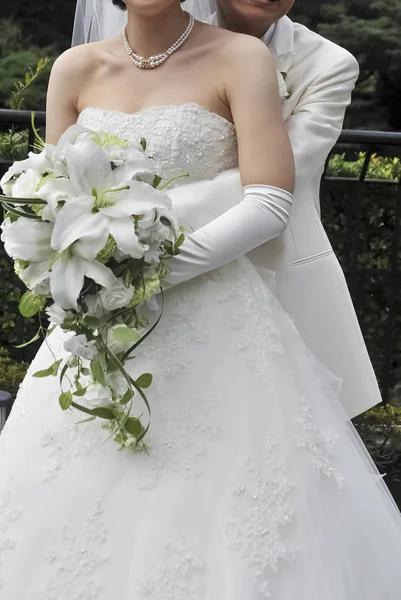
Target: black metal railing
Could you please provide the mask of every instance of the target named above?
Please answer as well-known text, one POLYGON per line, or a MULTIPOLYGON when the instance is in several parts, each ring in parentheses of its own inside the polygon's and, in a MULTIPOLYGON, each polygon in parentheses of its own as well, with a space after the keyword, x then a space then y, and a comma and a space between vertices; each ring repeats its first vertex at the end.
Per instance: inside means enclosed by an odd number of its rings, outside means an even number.
POLYGON ((378 155, 397 160, 401 158, 401 133, 394 132, 360 131, 345 130, 331 154, 344 154, 350 160, 355 160, 357 151, 364 153, 360 170, 355 177, 333 177, 327 160, 321 191, 322 220, 342 265, 381 387, 384 402, 393 401, 401 404, 401 292, 400 287, 401 249, 401 168, 398 175, 390 179, 375 179, 369 174, 371 165, 378 155))
MULTIPOLYGON (((332 177, 328 160, 322 181, 321 197, 322 219, 346 275, 353 299, 381 387, 385 401, 401 399, 401 298, 399 289, 401 250, 401 180, 377 180, 368 177, 370 166, 376 153, 391 157, 401 157, 401 133, 344 130, 332 154, 344 153, 353 161, 358 151, 366 152, 359 173, 353 177, 332 177)), ((28 130, 27 152, 34 139, 30 111, 14 111, 2 109, 0 113, 0 132, 11 128, 28 130)), ((35 116, 35 127, 43 127, 45 123, 45 112, 38 112, 35 116)), ((0 177, 9 165, 9 161, 0 160, 0 177)))

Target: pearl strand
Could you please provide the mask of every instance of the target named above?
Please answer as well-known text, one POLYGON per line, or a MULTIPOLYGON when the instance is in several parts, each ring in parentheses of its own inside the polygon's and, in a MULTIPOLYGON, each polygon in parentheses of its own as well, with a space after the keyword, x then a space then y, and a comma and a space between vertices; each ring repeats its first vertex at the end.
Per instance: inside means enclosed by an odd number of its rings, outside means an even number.
POLYGON ((162 64, 185 43, 191 34, 194 26, 195 20, 193 16, 189 14, 189 24, 184 32, 173 45, 164 52, 158 55, 147 58, 141 56, 135 53, 128 41, 127 34, 127 25, 123 28, 122 34, 124 46, 127 53, 136 67, 143 69, 154 69, 162 64))

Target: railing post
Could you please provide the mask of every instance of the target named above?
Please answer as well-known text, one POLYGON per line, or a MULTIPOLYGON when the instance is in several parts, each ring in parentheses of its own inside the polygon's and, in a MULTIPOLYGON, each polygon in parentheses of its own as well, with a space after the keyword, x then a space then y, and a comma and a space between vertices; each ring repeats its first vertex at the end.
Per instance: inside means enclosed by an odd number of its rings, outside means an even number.
MULTIPOLYGON (((400 246, 401 236, 401 177, 397 189, 395 215, 395 228, 392 239, 390 261, 389 284, 390 291, 388 313, 386 336, 384 345, 385 351, 382 385, 383 400, 387 403, 390 399, 391 369, 391 365, 393 360, 394 342, 397 338, 395 331, 397 316, 397 297, 399 293, 400 246)), ((398 306, 399 310, 401 310, 401 306, 398 306)))

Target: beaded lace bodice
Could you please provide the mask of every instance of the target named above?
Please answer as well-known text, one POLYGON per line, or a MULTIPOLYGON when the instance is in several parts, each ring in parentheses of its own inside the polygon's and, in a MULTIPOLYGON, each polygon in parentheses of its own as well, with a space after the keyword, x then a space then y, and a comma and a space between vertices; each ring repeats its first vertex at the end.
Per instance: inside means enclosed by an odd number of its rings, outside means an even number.
POLYGON ((190 178, 179 179, 176 184, 214 177, 222 171, 238 166, 238 153, 235 126, 224 118, 194 103, 186 103, 180 105, 158 106, 143 109, 133 114, 96 108, 86 108, 80 114, 78 122, 84 126, 94 130, 101 130, 118 135, 124 139, 138 142, 142 138, 146 138, 147 154, 155 160, 155 170, 164 180, 188 173, 190 178))

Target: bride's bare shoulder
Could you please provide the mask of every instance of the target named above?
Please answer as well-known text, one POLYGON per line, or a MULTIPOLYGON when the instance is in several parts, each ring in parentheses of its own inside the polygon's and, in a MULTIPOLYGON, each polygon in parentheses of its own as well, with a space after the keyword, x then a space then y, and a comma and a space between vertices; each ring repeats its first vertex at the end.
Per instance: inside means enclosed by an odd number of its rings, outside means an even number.
POLYGON ((210 45, 209 49, 215 60, 219 60, 224 64, 229 64, 231 68, 235 69, 237 65, 247 63, 251 65, 255 62, 264 61, 268 63, 272 61, 271 53, 263 41, 257 38, 252 36, 234 32, 206 24, 202 24, 202 28, 201 32, 205 41, 207 40, 210 45))
POLYGON ((114 39, 97 42, 94 42, 73 47, 67 50, 58 57, 54 64, 52 71, 53 77, 62 78, 72 78, 76 83, 84 81, 87 81, 88 76, 92 76, 112 62, 117 50, 118 45, 114 39))

